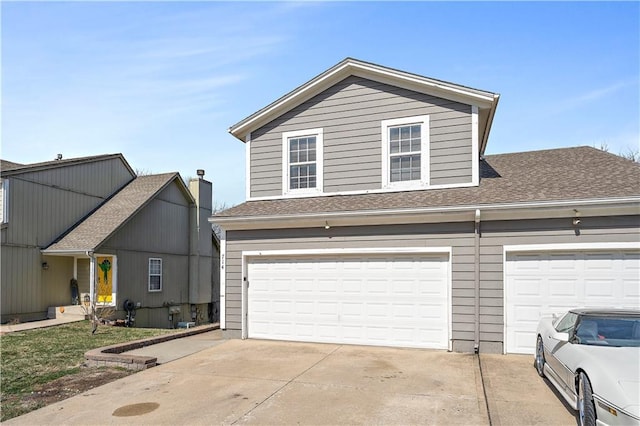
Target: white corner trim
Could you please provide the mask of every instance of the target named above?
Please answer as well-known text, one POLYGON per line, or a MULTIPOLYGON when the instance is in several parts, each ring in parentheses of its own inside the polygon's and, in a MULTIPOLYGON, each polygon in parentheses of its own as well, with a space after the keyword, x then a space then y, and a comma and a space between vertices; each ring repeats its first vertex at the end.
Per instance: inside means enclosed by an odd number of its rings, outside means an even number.
POLYGON ((222 228, 220 239, 220 307, 220 329, 226 329, 226 263, 226 231, 222 228))
POLYGON ((430 181, 430 136, 429 115, 423 115, 384 120, 381 121, 381 150, 382 154, 381 163, 382 177, 381 186, 382 190, 419 189, 427 189, 430 181), (410 124, 421 124, 421 177, 420 181, 391 182, 389 178, 390 167, 389 136, 389 132, 388 128, 392 126, 407 125, 410 124))
POLYGON ((323 176, 324 172, 323 161, 323 128, 315 128, 286 132, 282 132, 282 193, 284 197, 307 196, 317 196, 323 194, 323 176), (289 187, 289 139, 304 136, 316 136, 316 188, 295 189, 291 190, 289 187))
POLYGON ((245 196, 248 201, 251 197, 251 133, 247 133, 245 141, 245 196))
POLYGON ((472 159, 472 182, 473 186, 478 186, 480 181, 479 162, 479 158, 480 154, 479 149, 479 130, 478 109, 478 105, 472 105, 472 112, 471 116, 472 122, 472 153, 471 151, 472 159))

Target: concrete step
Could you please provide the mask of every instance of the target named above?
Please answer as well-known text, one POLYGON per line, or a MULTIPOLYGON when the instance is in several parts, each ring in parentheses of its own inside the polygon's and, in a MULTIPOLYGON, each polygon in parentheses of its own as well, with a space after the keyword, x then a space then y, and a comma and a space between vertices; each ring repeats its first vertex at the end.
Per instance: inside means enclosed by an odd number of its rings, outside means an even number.
POLYGON ((58 318, 74 318, 76 317, 84 319, 86 315, 85 311, 82 306, 78 305, 67 305, 69 306, 48 307, 48 313, 47 318, 51 319, 58 318))

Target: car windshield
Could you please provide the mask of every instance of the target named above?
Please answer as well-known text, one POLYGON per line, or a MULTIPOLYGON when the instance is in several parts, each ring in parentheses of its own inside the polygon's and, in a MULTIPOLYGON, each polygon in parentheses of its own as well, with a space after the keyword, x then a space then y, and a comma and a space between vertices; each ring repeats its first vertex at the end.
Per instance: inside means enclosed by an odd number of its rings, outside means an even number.
POLYGON ((575 335, 575 341, 580 344, 625 347, 640 347, 640 317, 612 316, 607 317, 603 316, 596 316, 582 315, 578 322, 575 335))

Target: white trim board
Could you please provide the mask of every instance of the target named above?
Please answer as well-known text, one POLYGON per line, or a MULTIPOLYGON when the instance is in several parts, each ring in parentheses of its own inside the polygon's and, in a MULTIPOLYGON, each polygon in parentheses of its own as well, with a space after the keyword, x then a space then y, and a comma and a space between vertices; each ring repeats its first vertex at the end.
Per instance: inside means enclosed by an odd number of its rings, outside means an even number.
POLYGON ((503 246, 503 253, 505 256, 505 262, 507 252, 511 252, 558 251, 567 251, 571 250, 576 251, 588 251, 592 250, 596 251, 605 250, 613 250, 640 249, 640 242, 598 242, 594 243, 571 243, 549 244, 517 245, 507 245, 503 246))

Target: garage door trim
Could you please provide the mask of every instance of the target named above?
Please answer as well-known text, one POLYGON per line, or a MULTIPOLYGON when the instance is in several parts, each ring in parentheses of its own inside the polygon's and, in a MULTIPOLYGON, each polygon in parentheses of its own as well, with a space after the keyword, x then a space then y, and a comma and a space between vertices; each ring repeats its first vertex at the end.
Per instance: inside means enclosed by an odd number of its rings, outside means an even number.
POLYGON ((345 255, 399 255, 404 254, 425 255, 434 254, 447 255, 447 326, 448 350, 452 351, 452 247, 395 247, 373 248, 335 248, 321 249, 277 250, 251 250, 242 252, 242 284, 241 295, 242 303, 241 307, 242 311, 242 339, 248 339, 248 288, 247 283, 248 269, 248 265, 251 258, 280 257, 286 256, 305 257, 345 255))
POLYGON ((527 252, 546 253, 563 251, 576 252, 622 250, 640 250, 640 242, 604 242, 600 243, 570 243, 548 244, 510 245, 503 245, 503 353, 507 354, 507 326, 508 294, 506 286, 507 284, 507 259, 509 254, 527 252))

